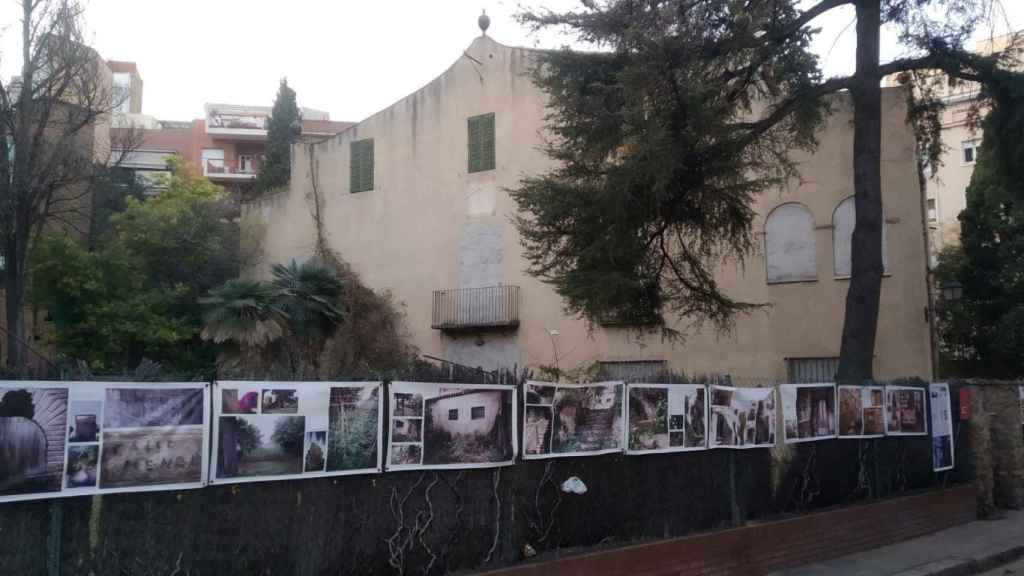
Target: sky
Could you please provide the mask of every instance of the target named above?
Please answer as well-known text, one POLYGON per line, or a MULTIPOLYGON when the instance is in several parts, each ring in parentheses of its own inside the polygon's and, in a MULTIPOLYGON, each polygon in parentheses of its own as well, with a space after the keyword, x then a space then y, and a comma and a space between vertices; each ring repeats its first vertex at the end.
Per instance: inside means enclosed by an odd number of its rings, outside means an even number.
MULTIPOLYGON (((165 120, 187 120, 203 116, 204 102, 271 106, 282 76, 297 92, 299 105, 328 111, 333 120, 359 121, 423 86, 450 66, 480 32, 476 20, 484 8, 492 20, 488 35, 506 45, 557 47, 571 40, 556 34, 533 36, 512 18, 521 5, 542 5, 556 10, 578 6, 579 0, 183 0, 171 3, 152 0, 85 0, 88 35, 92 45, 106 59, 136 61, 144 83, 143 113, 165 120)), ((813 45, 828 76, 852 72, 854 41, 851 7, 831 11, 813 22, 822 29, 813 45)), ((20 59, 20 9, 16 0, 0 0, 0 73, 5 79, 17 73, 20 59)), ((1024 1, 1003 0, 1010 28, 1024 29, 1024 1)), ((883 38, 883 58, 898 57, 902 53, 891 34, 883 38)))

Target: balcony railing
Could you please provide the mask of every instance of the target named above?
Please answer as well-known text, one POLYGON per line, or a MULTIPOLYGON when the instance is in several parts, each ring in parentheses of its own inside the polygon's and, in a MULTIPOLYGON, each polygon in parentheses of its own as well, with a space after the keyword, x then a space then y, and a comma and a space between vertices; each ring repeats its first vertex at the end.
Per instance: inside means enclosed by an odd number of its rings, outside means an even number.
POLYGON ((519 326, 519 286, 500 285, 487 287, 441 290, 433 292, 432 321, 432 328, 449 331, 513 328, 519 326))
POLYGON ((214 160, 208 159, 203 164, 203 175, 212 178, 251 179, 256 177, 256 171, 251 169, 247 170, 242 170, 235 166, 227 164, 222 160, 214 160))

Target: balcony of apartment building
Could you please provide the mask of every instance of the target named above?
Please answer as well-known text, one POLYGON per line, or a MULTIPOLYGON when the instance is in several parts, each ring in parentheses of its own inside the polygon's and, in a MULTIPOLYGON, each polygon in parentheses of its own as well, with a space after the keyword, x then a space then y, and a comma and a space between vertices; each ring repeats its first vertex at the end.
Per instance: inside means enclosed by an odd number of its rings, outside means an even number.
POLYGON ((203 175, 211 180, 234 181, 250 181, 255 179, 258 173, 258 161, 259 155, 255 153, 247 154, 241 153, 236 155, 234 159, 225 159, 224 149, 204 149, 202 153, 202 165, 203 175))
POLYGON ((233 105, 224 104, 205 104, 205 120, 206 134, 215 139, 266 141, 268 132, 268 121, 270 116, 271 108, 267 107, 233 105))
POLYGON ((520 290, 518 286, 500 285, 481 287, 439 290, 433 291, 432 314, 432 328, 448 332, 496 330, 516 329, 519 325, 519 310, 520 290))

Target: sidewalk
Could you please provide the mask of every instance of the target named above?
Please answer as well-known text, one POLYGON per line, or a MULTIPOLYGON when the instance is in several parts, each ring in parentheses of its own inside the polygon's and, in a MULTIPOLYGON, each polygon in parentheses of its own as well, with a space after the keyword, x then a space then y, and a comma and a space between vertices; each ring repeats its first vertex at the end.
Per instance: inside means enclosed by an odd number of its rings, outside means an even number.
POLYGON ((775 572, 770 576, 807 576, 823 574, 845 576, 961 576, 979 573, 1024 556, 1024 511, 1002 511, 998 519, 973 522, 896 544, 793 569, 775 572))

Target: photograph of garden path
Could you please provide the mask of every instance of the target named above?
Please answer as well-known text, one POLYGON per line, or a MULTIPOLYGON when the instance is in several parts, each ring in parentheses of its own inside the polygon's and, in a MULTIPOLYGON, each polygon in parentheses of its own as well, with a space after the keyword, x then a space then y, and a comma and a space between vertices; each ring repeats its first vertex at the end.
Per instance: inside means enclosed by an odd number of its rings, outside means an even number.
POLYGON ((221 416, 219 420, 219 439, 217 465, 217 476, 221 478, 289 475, 303 473, 303 452, 305 436, 305 417, 289 415, 240 415, 236 416, 221 416))

